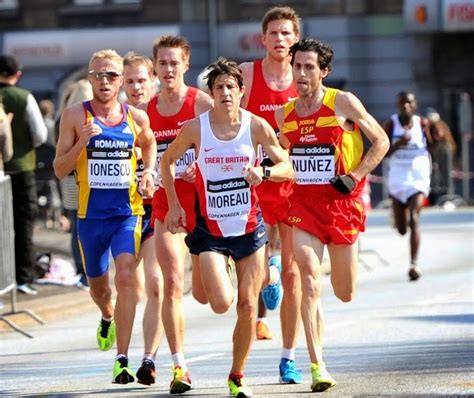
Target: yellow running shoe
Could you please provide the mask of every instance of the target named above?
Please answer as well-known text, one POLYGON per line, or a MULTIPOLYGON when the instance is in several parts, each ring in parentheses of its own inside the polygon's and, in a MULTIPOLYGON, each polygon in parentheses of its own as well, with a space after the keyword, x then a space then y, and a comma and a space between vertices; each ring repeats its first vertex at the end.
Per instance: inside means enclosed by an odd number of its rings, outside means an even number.
POLYGON ((335 381, 330 375, 326 369, 325 364, 321 364, 311 363, 312 384, 311 387, 312 392, 322 392, 336 385, 335 381))
POLYGON ((173 373, 173 379, 170 384, 170 394, 181 394, 186 392, 192 389, 192 383, 188 372, 183 370, 180 366, 175 366, 172 371, 173 373))
POLYGON ((113 370, 113 378, 112 383, 122 384, 126 384, 131 383, 135 381, 135 379, 132 372, 128 366, 128 361, 127 357, 123 356, 115 360, 113 370))
POLYGON ((106 351, 110 350, 113 346, 115 342, 116 338, 116 327, 115 322, 112 318, 112 322, 109 322, 102 319, 101 320, 98 327, 97 334, 97 340, 98 346, 101 351, 106 351))
POLYGON ((269 340, 273 338, 273 335, 271 331, 269 331, 268 327, 265 323, 261 321, 257 321, 256 326, 256 336, 257 340, 264 340, 269 339, 269 340))
POLYGON ((231 377, 230 375, 228 381, 228 385, 230 390, 230 394, 239 398, 252 397, 252 391, 246 384, 244 379, 243 374, 235 374, 231 377))

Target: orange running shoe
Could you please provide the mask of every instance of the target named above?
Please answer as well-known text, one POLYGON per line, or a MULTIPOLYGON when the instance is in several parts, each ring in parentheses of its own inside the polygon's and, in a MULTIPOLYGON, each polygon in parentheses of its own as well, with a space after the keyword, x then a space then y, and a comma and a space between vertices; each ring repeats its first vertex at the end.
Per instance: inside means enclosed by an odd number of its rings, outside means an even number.
POLYGON ((266 324, 267 323, 265 323, 261 321, 257 321, 256 328, 256 334, 257 340, 269 340, 273 338, 273 335, 266 324))

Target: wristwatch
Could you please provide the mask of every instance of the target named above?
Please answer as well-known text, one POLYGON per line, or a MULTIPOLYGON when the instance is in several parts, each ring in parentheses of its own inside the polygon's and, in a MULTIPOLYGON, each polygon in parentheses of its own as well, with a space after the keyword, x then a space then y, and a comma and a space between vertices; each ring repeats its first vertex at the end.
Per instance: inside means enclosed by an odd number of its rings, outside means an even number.
POLYGON ((151 174, 153 178, 156 178, 157 176, 157 172, 155 170, 148 168, 147 168, 143 170, 143 174, 151 174))
POLYGON ((263 174, 262 176, 262 180, 269 180, 271 176, 271 169, 268 167, 264 165, 262 167, 263 174))

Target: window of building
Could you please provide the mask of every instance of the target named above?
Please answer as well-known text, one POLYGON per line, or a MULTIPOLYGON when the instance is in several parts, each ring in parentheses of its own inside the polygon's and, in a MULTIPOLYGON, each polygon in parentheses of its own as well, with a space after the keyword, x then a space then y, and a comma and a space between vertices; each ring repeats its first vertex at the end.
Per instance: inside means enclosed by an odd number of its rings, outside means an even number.
POLYGON ((18 8, 18 0, 0 0, 0 11, 7 10, 13 10, 18 8))
POLYGON ((74 0, 74 4, 77 5, 98 5, 103 4, 104 0, 74 0))
POLYGON ((142 2, 142 0, 112 0, 112 3, 115 4, 138 4, 142 2))

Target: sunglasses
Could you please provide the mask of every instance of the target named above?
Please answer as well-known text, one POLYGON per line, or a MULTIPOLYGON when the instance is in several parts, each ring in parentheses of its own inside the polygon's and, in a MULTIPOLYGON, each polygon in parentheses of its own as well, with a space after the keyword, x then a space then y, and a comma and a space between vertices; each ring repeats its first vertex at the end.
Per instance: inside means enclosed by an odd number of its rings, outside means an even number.
POLYGON ((91 70, 90 72, 89 70, 89 75, 93 77, 95 80, 100 81, 105 77, 108 81, 114 81, 123 75, 119 73, 114 71, 98 71, 98 72, 91 70))

